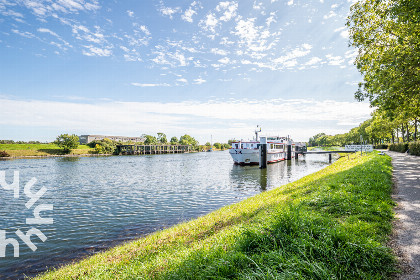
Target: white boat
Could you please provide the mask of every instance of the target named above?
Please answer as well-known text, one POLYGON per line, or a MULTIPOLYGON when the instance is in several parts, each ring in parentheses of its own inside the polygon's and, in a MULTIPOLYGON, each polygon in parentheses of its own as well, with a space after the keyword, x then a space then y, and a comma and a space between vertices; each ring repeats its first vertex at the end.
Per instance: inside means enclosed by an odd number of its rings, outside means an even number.
MULTIPOLYGON (((240 141, 232 142, 232 146, 229 150, 229 152, 232 157, 235 164, 244 165, 255 165, 259 164, 260 153, 259 149, 261 142, 258 136, 259 132, 261 132, 261 129, 255 131, 256 136, 254 140, 248 141, 240 141)), ((292 146, 291 147, 291 158, 295 158, 295 152, 302 144, 298 145, 291 140, 290 137, 270 136, 266 136, 263 143, 267 143, 267 163, 273 163, 281 161, 287 159, 287 153, 288 145, 292 146)))

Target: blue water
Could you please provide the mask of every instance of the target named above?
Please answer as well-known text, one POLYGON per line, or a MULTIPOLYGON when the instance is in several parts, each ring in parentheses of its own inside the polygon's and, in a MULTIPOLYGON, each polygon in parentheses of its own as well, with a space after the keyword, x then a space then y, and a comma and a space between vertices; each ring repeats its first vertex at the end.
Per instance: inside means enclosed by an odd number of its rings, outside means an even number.
POLYGON ((52 204, 55 210, 41 212, 42 217, 54 219, 54 223, 49 225, 33 225, 48 237, 44 243, 33 235, 32 240, 37 247, 35 253, 20 240, 20 258, 14 258, 12 245, 7 246, 6 257, 0 259, 0 278, 22 278, 26 275, 34 276, 50 267, 56 267, 74 260, 170 226, 208 213, 223 206, 237 202, 266 190, 270 190, 319 170, 329 164, 327 155, 313 155, 295 160, 269 165, 266 170, 260 170, 258 166, 244 167, 234 165, 228 151, 223 152, 159 155, 96 157, 66 158, 21 159, 0 161, 0 171, 6 171, 6 180, 11 183, 13 179, 13 171, 18 170, 20 174, 20 199, 13 198, 13 191, 0 189, 0 230, 6 230, 8 238, 17 238, 14 232, 19 229, 25 234, 31 227, 25 224, 25 219, 33 217, 33 208, 40 204, 52 204), (47 191, 31 209, 26 209, 25 204, 28 199, 23 191, 24 185, 34 176, 37 180, 33 187, 32 192, 46 186, 47 191))

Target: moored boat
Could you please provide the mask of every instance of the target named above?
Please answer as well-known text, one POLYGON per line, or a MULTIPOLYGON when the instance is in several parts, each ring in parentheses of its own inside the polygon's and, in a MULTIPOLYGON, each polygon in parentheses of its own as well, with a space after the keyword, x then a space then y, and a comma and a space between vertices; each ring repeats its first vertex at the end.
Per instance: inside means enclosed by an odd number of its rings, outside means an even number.
MULTIPOLYGON (((228 150, 235 164, 244 165, 255 165, 259 164, 260 154, 259 150, 261 143, 258 135, 261 131, 261 129, 255 131, 255 139, 248 141, 240 141, 232 142, 232 147, 228 150)), ((295 152, 304 144, 293 142, 290 137, 270 136, 266 136, 263 142, 267 144, 267 163, 273 163, 282 161, 287 159, 287 153, 290 152, 291 153, 290 158, 295 158, 295 152), (290 151, 288 151, 288 147, 290 144, 290 151)))

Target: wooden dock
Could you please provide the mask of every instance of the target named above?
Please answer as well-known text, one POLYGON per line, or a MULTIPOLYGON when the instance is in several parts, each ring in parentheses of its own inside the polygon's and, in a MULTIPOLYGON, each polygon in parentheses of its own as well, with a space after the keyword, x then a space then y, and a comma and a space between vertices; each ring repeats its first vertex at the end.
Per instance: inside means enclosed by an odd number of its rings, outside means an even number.
POLYGON ((184 153, 188 153, 192 151, 192 145, 117 145, 117 153, 121 155, 133 155, 156 154, 169 154, 184 153))

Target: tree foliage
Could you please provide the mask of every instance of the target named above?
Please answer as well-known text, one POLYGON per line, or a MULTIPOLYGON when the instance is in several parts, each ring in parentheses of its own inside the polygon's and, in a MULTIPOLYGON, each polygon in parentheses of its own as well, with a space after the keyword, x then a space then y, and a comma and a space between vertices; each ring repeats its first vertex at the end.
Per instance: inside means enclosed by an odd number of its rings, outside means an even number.
POLYGON ((179 144, 184 145, 192 145, 195 150, 197 148, 199 144, 197 140, 196 140, 192 137, 190 135, 184 134, 186 135, 181 136, 179 140, 179 144))
POLYGON ((166 134, 160 132, 156 134, 159 136, 157 138, 158 142, 162 144, 166 144, 168 143, 167 139, 166 134))
POLYGON ((355 64, 363 76, 363 82, 359 84, 359 89, 354 96, 360 101, 369 100, 372 105, 387 113, 388 117, 394 119, 402 115, 407 119, 417 119, 420 115, 420 6, 417 0, 364 0, 356 2, 351 8, 351 12, 347 24, 350 36, 350 44, 359 49, 355 64))
POLYGON ((143 135, 142 137, 146 138, 145 139, 144 144, 147 145, 157 145, 159 142, 157 138, 151 135, 143 135))
POLYGON ((387 116, 385 112, 378 109, 372 113, 372 117, 362 123, 357 127, 353 128, 348 132, 343 134, 339 134, 331 136, 324 133, 320 133, 314 136, 309 139, 309 146, 341 146, 349 144, 359 144, 361 135, 363 140, 374 145, 386 143, 405 142, 416 141, 418 132, 419 125, 420 123, 416 120, 412 120, 406 119, 402 116, 393 119, 387 116))
POLYGON ((79 137, 76 135, 62 134, 57 137, 55 142, 54 143, 64 150, 65 153, 70 153, 72 149, 76 149, 78 147, 79 143, 79 137))
POLYGON ((178 144, 178 138, 174 136, 173 136, 170 141, 171 145, 175 145, 178 144))

